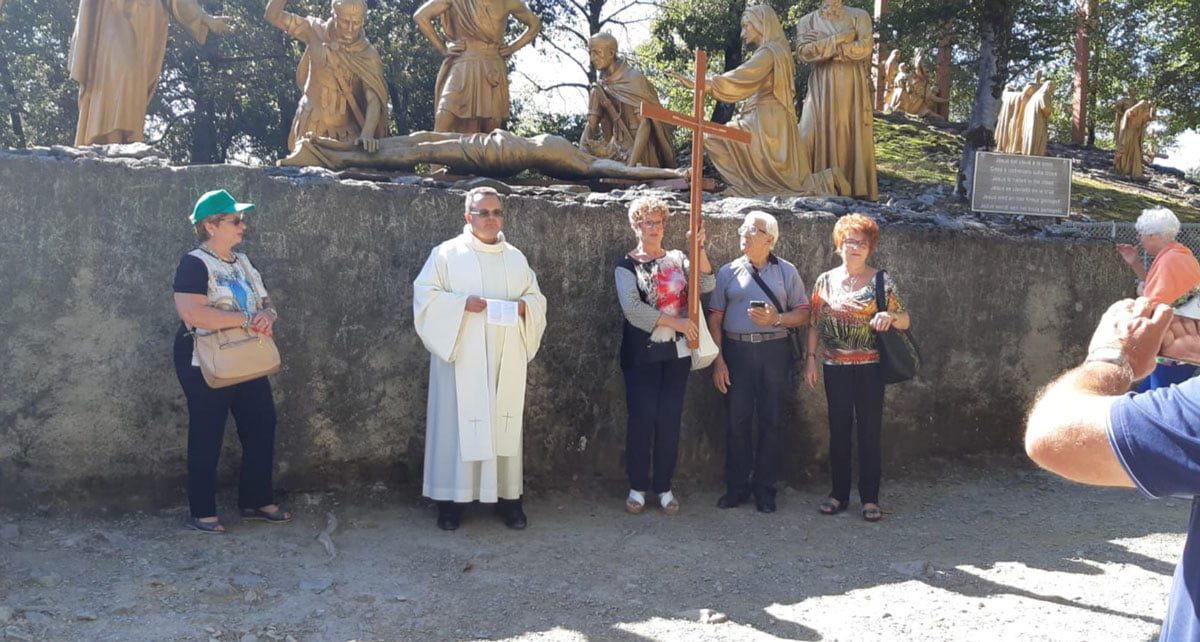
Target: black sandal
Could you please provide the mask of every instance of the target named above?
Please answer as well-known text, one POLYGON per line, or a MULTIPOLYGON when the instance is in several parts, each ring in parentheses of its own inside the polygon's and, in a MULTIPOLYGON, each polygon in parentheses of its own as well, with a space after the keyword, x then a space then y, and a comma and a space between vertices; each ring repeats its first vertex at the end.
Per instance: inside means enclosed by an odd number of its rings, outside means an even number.
POLYGON ((863 507, 862 514, 863 519, 868 522, 877 522, 881 520, 882 516, 882 510, 878 505, 871 507, 863 507))
POLYGON ((819 512, 825 515, 835 515, 845 510, 847 506, 848 502, 842 502, 832 497, 828 497, 819 504, 819 512))
POLYGON ((201 518, 191 517, 186 523, 186 527, 193 530, 208 534, 213 534, 222 535, 226 533, 224 527, 219 520, 213 521, 201 521, 201 518))
POLYGON ((275 511, 265 511, 259 508, 242 508, 240 513, 243 520, 256 520, 274 523, 284 523, 289 522, 293 519, 293 515, 284 509, 282 505, 277 505, 275 511))

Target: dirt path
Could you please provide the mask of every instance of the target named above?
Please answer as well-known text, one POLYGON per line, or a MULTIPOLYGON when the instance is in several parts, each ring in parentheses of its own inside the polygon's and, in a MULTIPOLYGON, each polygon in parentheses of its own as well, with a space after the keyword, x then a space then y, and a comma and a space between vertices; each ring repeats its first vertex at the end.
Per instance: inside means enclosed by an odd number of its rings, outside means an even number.
POLYGON ((779 513, 762 516, 749 507, 719 512, 716 489, 680 489, 684 511, 671 519, 654 510, 639 516, 625 515, 618 492, 531 496, 527 501, 530 530, 512 533, 487 511, 475 506, 456 534, 437 531, 431 510, 409 493, 377 489, 356 494, 310 494, 291 498, 301 516, 291 525, 242 524, 230 519, 231 534, 220 538, 182 530, 183 508, 102 520, 30 515, 0 517, 0 639, 41 640, 393 641, 495 639, 643 642, 649 640, 723 641, 777 640, 1150 640, 1159 628, 1173 568, 1182 548, 1188 501, 1149 502, 1130 491, 1084 488, 1002 461, 934 466, 885 483, 885 507, 893 510, 880 525, 865 524, 854 511, 830 518, 815 512, 825 484, 781 492, 779 513), (338 555, 332 559, 317 538, 329 512, 340 522, 331 539, 338 555))

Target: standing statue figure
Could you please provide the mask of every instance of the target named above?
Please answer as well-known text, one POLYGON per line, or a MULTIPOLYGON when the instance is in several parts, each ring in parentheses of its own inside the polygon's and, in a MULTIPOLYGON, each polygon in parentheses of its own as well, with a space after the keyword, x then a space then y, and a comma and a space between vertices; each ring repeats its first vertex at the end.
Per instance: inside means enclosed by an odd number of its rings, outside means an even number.
POLYGON ((435 84, 435 132, 484 133, 500 128, 510 114, 510 98, 505 60, 534 39, 541 30, 541 22, 523 0, 428 0, 414 14, 414 20, 422 32, 444 56, 435 84), (528 28, 511 44, 505 44, 504 38, 508 19, 510 15, 528 28), (438 18, 447 40, 442 40, 434 30, 433 19, 438 18))
POLYGON ((843 6, 842 0, 823 0, 820 8, 802 17, 797 26, 797 58, 812 67, 799 128, 814 172, 836 167, 850 184, 850 195, 874 201, 878 199, 878 186, 873 142, 873 99, 870 80, 870 59, 873 48, 873 29, 870 15, 861 9, 843 6))
POLYGON ((1040 85, 1026 103, 1022 114, 1021 143, 1019 153, 1028 156, 1045 156, 1047 152, 1048 138, 1048 125, 1053 112, 1053 98, 1054 86, 1053 81, 1049 80, 1040 85))
POLYGON ((231 31, 231 18, 223 16, 211 16, 202 9, 198 0, 81 0, 68 56, 68 68, 71 78, 79 84, 78 103, 79 112, 75 142, 76 146, 98 144, 129 143, 142 141, 147 106, 156 89, 166 50, 169 17, 174 17, 200 45, 205 42, 209 33, 224 34, 231 31))
POLYGON ((1116 141, 1116 152, 1114 156, 1114 169, 1117 173, 1138 178, 1143 177, 1143 145, 1146 126, 1156 117, 1156 105, 1154 101, 1142 100, 1124 110, 1120 115, 1120 126, 1116 141))
POLYGON ((388 136, 390 107, 381 59, 374 47, 367 41, 363 32, 367 11, 366 0, 333 0, 329 20, 299 16, 282 10, 286 0, 269 0, 265 12, 267 22, 306 44, 306 48, 297 68, 296 81, 303 93, 299 102, 288 137, 288 151, 295 151, 299 141, 305 138, 320 137, 356 142, 369 152, 376 152, 378 139, 388 136))
POLYGON ((1037 90, 1039 85, 1031 82, 1023 90, 1014 90, 1006 89, 1002 94, 1001 105, 995 130, 996 151, 1002 153, 1019 154, 1020 152, 1024 122, 1024 110, 1030 99, 1037 90))
POLYGON ((899 49, 892 49, 878 71, 884 79, 883 113, 891 113, 898 109, 901 87, 898 81, 899 75, 906 67, 905 63, 901 62, 901 54, 899 49))
MULTIPOLYGON (((849 187, 835 169, 814 175, 798 131, 795 110, 794 67, 788 43, 777 16, 769 5, 747 7, 741 19, 742 37, 746 44, 755 48, 750 58, 733 70, 707 78, 706 87, 715 99, 725 102, 745 101, 737 118, 729 123, 730 127, 749 131, 753 138, 747 144, 716 137, 706 138, 705 145, 710 159, 729 187, 730 195, 750 197, 756 196, 812 194, 829 195, 845 193, 849 187)), ((694 88, 693 80, 678 74, 672 75, 688 89, 694 88)))
POLYGON ((671 138, 671 128, 664 123, 640 117, 641 102, 661 106, 656 89, 641 72, 618 57, 618 44, 616 38, 603 31, 589 40, 589 52, 592 65, 599 74, 590 91, 588 119, 579 146, 592 155, 622 161, 631 166, 675 167, 675 155, 671 138))

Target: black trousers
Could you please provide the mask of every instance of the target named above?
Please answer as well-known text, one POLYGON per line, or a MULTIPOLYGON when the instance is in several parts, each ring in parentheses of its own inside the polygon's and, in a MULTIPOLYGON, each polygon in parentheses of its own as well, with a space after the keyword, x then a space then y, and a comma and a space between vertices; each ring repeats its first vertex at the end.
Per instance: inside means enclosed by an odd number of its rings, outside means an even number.
POLYGON ((878 364, 824 365, 823 372, 827 398, 830 433, 829 459, 832 481, 832 496, 844 505, 849 501, 852 472, 851 456, 852 446, 852 426, 857 425, 859 461, 859 494, 862 503, 878 503, 881 474, 881 431, 884 385, 878 374, 878 364))
POLYGON ((665 493, 670 490, 677 460, 683 402, 691 364, 690 357, 637 365, 623 370, 625 382, 628 416, 625 458, 627 474, 631 489, 643 492, 665 493), (654 475, 651 481, 651 467, 654 475))
POLYGON ((276 414, 269 379, 264 377, 221 389, 210 388, 204 380, 199 368, 190 365, 192 339, 186 338, 186 346, 177 341, 175 352, 176 373, 186 397, 189 415, 187 465, 187 480, 190 511, 193 517, 216 517, 217 473, 225 426, 230 412, 234 417, 242 450, 242 457, 238 496, 238 508, 255 508, 274 503, 272 473, 276 414))
POLYGON ((730 385, 726 398, 728 413, 725 475, 728 491, 745 494, 753 490, 756 494, 773 493, 778 474, 778 437, 782 421, 782 409, 787 395, 792 357, 788 340, 780 340, 752 343, 724 338, 722 348, 722 354, 730 373, 730 385), (754 430, 756 417, 758 430, 754 430))

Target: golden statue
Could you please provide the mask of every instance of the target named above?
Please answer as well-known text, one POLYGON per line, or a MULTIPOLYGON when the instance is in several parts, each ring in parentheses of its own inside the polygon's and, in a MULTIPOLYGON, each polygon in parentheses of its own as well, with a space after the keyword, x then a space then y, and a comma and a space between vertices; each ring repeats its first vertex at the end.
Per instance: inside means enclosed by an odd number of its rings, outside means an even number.
MULTIPOLYGON (((745 101, 737 117, 727 125, 750 132, 752 137, 749 145, 718 137, 706 137, 705 145, 710 159, 727 184, 731 195, 747 197, 802 194, 835 195, 849 188, 835 171, 813 174, 800 138, 795 110, 794 68, 788 43, 777 16, 769 5, 747 7, 741 19, 742 40, 748 45, 755 48, 749 59, 733 70, 706 79, 706 88, 713 97, 724 102, 745 101)), ((693 80, 678 74, 672 75, 687 88, 694 88, 693 80)))
POLYGON ((1052 79, 1041 84, 1028 99, 1024 106, 1021 116, 1022 120, 1020 154, 1028 156, 1045 156, 1047 152, 1048 138, 1048 124, 1053 112, 1053 99, 1054 85, 1052 79))
POLYGON ((506 177, 531 169, 552 177, 565 179, 618 178, 639 180, 678 179, 687 176, 689 170, 633 166, 609 159, 599 158, 582 151, 565 138, 544 134, 527 139, 503 130, 495 130, 489 133, 421 132, 379 139, 377 153, 368 153, 353 144, 326 138, 302 139, 295 152, 278 163, 283 166, 318 166, 336 170, 354 168, 407 171, 419 164, 443 165, 454 174, 506 177))
POLYGON ((382 62, 374 47, 366 40, 363 30, 367 12, 366 0, 333 0, 331 17, 326 20, 295 15, 282 10, 286 0, 268 0, 265 12, 267 22, 306 44, 306 48, 297 68, 296 81, 302 92, 289 135, 287 148, 293 152, 299 139, 317 136, 356 142, 369 152, 376 150, 376 139, 387 136, 390 109, 382 62))
POLYGON ((1019 154, 1021 146, 1025 106, 1036 91, 1039 85, 1031 82, 1023 90, 1005 90, 1002 95, 1001 104, 995 131, 995 150, 1000 153, 1019 154))
POLYGON ((1119 113, 1119 129, 1115 139, 1116 151, 1114 158, 1114 169, 1117 173, 1138 178, 1143 177, 1144 138, 1146 126, 1156 118, 1156 105, 1154 101, 1141 100, 1119 113))
POLYGON ((428 0, 414 14, 414 20, 422 32, 444 56, 435 84, 435 130, 445 132, 480 133, 498 129, 511 112, 506 63, 507 58, 533 40, 541 30, 541 21, 522 0, 428 0), (504 38, 509 15, 526 26, 526 30, 511 44, 505 44, 504 38), (437 34, 433 25, 434 18, 438 18, 446 38, 444 42, 437 34))
POLYGON ((797 59, 812 66, 799 130, 813 170, 838 169, 850 185, 850 195, 875 201, 879 198, 873 142, 873 98, 870 75, 870 60, 874 45, 871 16, 861 9, 843 6, 842 0, 823 0, 820 8, 802 17, 797 25, 797 59))
POLYGON ((894 112, 899 108, 901 88, 898 78, 901 73, 907 71, 907 65, 901 61, 901 54, 899 49, 892 49, 878 71, 884 79, 883 113, 889 113, 894 112))
POLYGON ((656 90, 641 72, 618 57, 618 42, 611 34, 601 32, 589 40, 590 61, 599 74, 590 91, 588 120, 580 140, 580 147, 592 155, 623 161, 630 165, 642 165, 660 167, 675 167, 675 155, 671 138, 671 128, 666 124, 641 117, 639 111, 642 101, 661 107, 656 90))
POLYGON ((224 16, 211 16, 202 9, 198 0, 81 0, 68 56, 68 68, 71 78, 79 84, 78 102, 79 114, 74 145, 126 143, 142 141, 147 105, 155 91, 165 55, 169 18, 173 16, 200 45, 205 42, 209 33, 224 34, 231 31, 231 19, 224 16))

